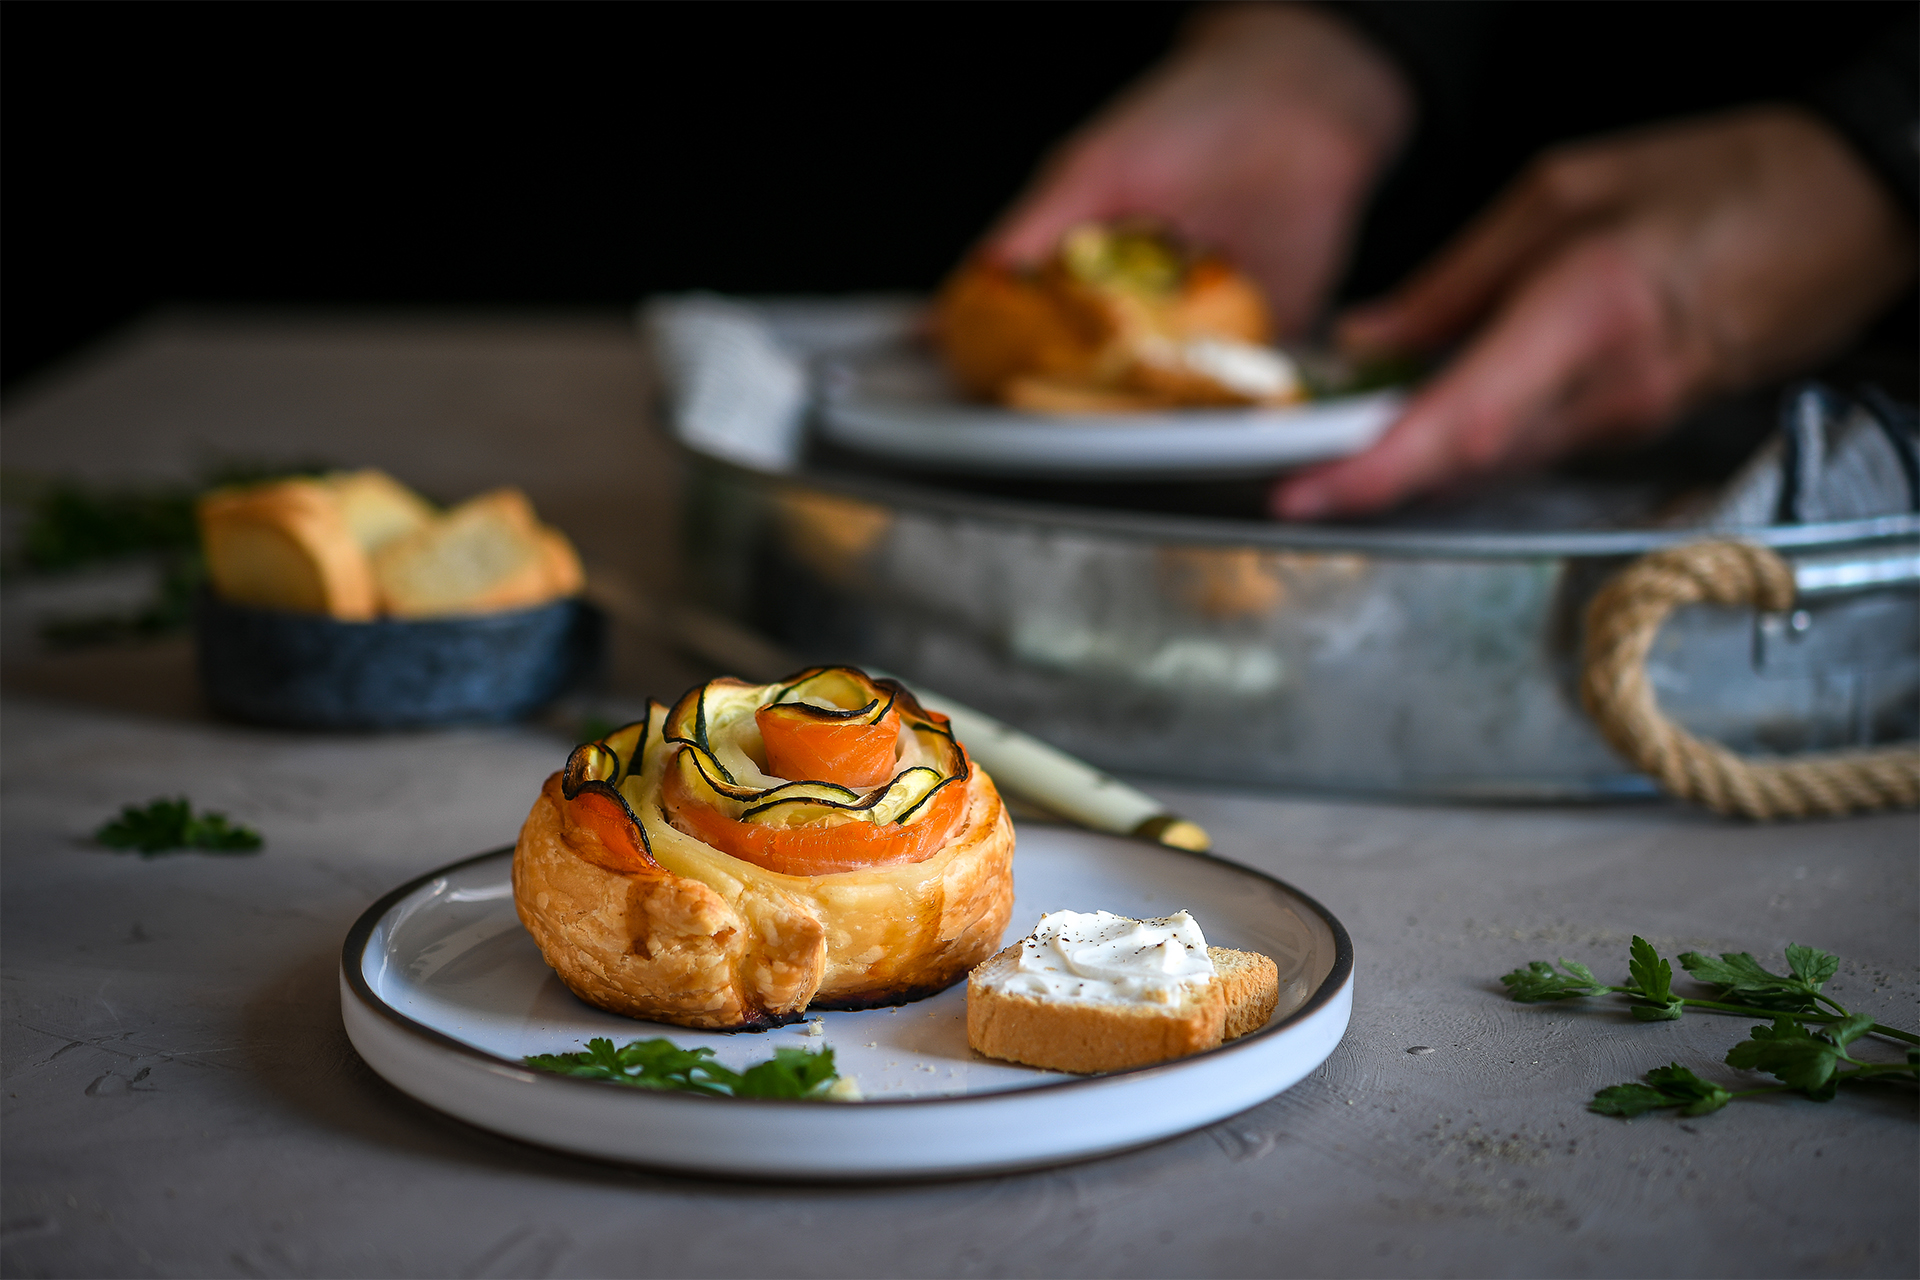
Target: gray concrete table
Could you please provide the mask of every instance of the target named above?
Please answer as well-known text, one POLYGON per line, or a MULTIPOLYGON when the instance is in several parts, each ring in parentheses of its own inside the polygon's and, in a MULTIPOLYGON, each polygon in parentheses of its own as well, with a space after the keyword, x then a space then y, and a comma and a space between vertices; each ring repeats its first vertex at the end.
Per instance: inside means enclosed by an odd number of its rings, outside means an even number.
MULTIPOLYGON (((1496 977, 1524 960, 1564 955, 1624 977, 1626 939, 1641 932, 1663 949, 1749 949, 1774 960, 1788 941, 1822 945, 1849 958, 1831 987, 1844 1001, 1910 1027, 1917 1022, 1916 819, 1910 814, 1772 827, 1733 825, 1679 807, 1446 808, 1160 789, 1215 832, 1223 854, 1286 878, 1325 902, 1352 930, 1359 972, 1352 1030, 1326 1065, 1284 1095, 1207 1130, 1130 1154, 1043 1172, 931 1184, 816 1186, 709 1181, 593 1164, 493 1137, 412 1103, 360 1063, 341 1031, 335 976, 343 933, 389 887, 450 860, 507 842, 567 740, 544 725, 370 738, 266 732, 213 721, 200 708, 183 642, 46 655, 19 624, 44 590, 112 595, 110 576, 65 584, 9 584, 3 752, 4 1010, 0 1263, 8 1275, 1915 1275, 1920 1149, 1912 1091, 1867 1089, 1825 1105, 1780 1097, 1688 1122, 1666 1114, 1624 1123, 1582 1110, 1591 1091, 1675 1059, 1710 1074, 1748 1023, 1703 1015, 1643 1027, 1617 1012, 1507 1003, 1496 977), (91 846, 86 835, 122 803, 176 793, 264 831, 262 855, 137 858, 91 846)), ((620 318, 175 318, 140 329, 15 397, 3 427, 8 470, 126 482, 185 478, 213 458, 380 464, 442 498, 517 481, 596 558, 655 588, 668 582, 675 469, 647 431, 642 363, 620 318)), ((615 682, 626 694, 673 693, 706 673, 631 635, 620 642, 615 682)))

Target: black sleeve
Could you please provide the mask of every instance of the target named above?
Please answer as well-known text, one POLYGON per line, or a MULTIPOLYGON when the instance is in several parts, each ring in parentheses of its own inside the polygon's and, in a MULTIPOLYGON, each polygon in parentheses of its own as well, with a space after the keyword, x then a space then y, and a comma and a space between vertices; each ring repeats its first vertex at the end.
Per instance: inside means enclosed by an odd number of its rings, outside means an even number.
POLYGON ((1912 214, 1920 213, 1920 20, 1909 6, 1907 16, 1891 25, 1862 55, 1839 72, 1814 84, 1801 100, 1835 127, 1912 214))

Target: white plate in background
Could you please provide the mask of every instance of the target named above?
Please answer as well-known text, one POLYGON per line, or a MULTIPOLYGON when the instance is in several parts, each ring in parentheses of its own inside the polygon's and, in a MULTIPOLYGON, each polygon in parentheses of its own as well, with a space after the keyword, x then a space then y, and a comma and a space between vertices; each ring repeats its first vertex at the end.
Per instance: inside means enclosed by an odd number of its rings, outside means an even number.
POLYGON ((797 1026, 759 1033, 709 1033, 624 1018, 579 1002, 553 975, 513 913, 507 849, 459 862, 394 890, 360 917, 346 940, 341 978, 342 1015, 352 1044, 378 1073, 422 1102, 486 1129, 586 1156, 707 1173, 778 1177, 861 1178, 981 1173, 1070 1161, 1153 1142, 1236 1114, 1291 1086, 1326 1059, 1345 1032, 1352 1004, 1352 950, 1345 929, 1325 909, 1274 878, 1217 859, 1065 828, 1023 828, 1015 859, 1016 901, 1008 941, 1028 934, 1044 911, 1105 909, 1142 918, 1191 909, 1210 942, 1273 956, 1281 974, 1281 1003, 1266 1028, 1227 1045, 1172 1062, 1087 1078, 1041 1071, 980 1057, 966 1045, 964 982, 935 997, 894 1009, 823 1013, 825 1036, 810 1039, 797 1026), (520 1060, 535 1053, 577 1051, 595 1035, 621 1043, 663 1035, 686 1047, 708 1045, 728 1067, 765 1059, 775 1047, 834 1047, 838 1070, 857 1079, 866 1100, 855 1103, 718 1098, 649 1090, 531 1071, 520 1060))
POLYGON ((821 436, 841 447, 911 465, 984 474, 1065 478, 1194 478, 1260 474, 1357 453, 1377 440, 1405 404, 1402 391, 1386 390, 1329 398, 1283 408, 1231 408, 1051 415, 1006 409, 962 400, 930 352, 896 346, 835 360, 824 366, 818 416, 821 436))

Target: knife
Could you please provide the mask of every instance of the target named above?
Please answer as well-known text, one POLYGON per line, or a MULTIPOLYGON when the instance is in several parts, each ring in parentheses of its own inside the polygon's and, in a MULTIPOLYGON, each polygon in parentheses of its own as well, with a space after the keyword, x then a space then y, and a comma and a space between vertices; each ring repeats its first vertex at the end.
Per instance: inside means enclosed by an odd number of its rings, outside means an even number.
MULTIPOLYGON (((1203 827, 1166 809, 1160 802, 1075 757, 971 707, 914 682, 892 676, 910 689, 926 709, 949 717, 955 735, 1000 788, 1010 796, 1088 829, 1142 839, 1190 852, 1208 852, 1212 841, 1203 827)), ((711 610, 684 602, 657 604, 613 574, 598 568, 588 572, 587 598, 606 611, 721 668, 752 680, 775 681, 807 665, 767 638, 711 610)), ((890 673, 867 667, 876 678, 890 673)))

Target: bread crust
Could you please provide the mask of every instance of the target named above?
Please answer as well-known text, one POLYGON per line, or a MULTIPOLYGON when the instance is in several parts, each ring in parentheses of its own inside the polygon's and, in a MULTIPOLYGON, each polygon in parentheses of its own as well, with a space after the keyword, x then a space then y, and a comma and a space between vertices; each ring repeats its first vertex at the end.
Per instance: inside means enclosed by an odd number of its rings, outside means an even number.
POLYGON ((1265 955, 1210 946, 1209 955, 1215 965, 1218 982, 1221 986, 1227 1011, 1223 1031, 1223 1040, 1233 1040, 1264 1027, 1277 1007, 1279 992, 1278 972, 1276 963, 1265 955))
POLYGON ((783 875, 734 858, 676 829, 667 821, 660 802, 660 781, 679 745, 661 741, 666 708, 652 708, 640 771, 619 787, 646 834, 652 864, 630 869, 598 847, 600 838, 573 819, 558 772, 548 779, 520 834, 512 866, 518 915, 563 983, 590 1003, 628 1016, 706 1029, 760 1029, 794 1021, 809 1007, 844 1009, 903 1003, 947 988, 994 950, 1011 914, 1013 828, 989 776, 970 765, 967 803, 939 850, 924 861, 812 876, 783 875))
POLYGON ((539 530, 547 592, 550 599, 578 595, 585 587, 584 570, 571 540, 557 528, 542 525, 539 530))
POLYGON ((211 579, 220 596, 238 604, 327 614, 345 621, 371 620, 376 611, 377 594, 367 560, 332 494, 322 482, 298 479, 240 489, 214 491, 201 498, 195 510, 211 579))

